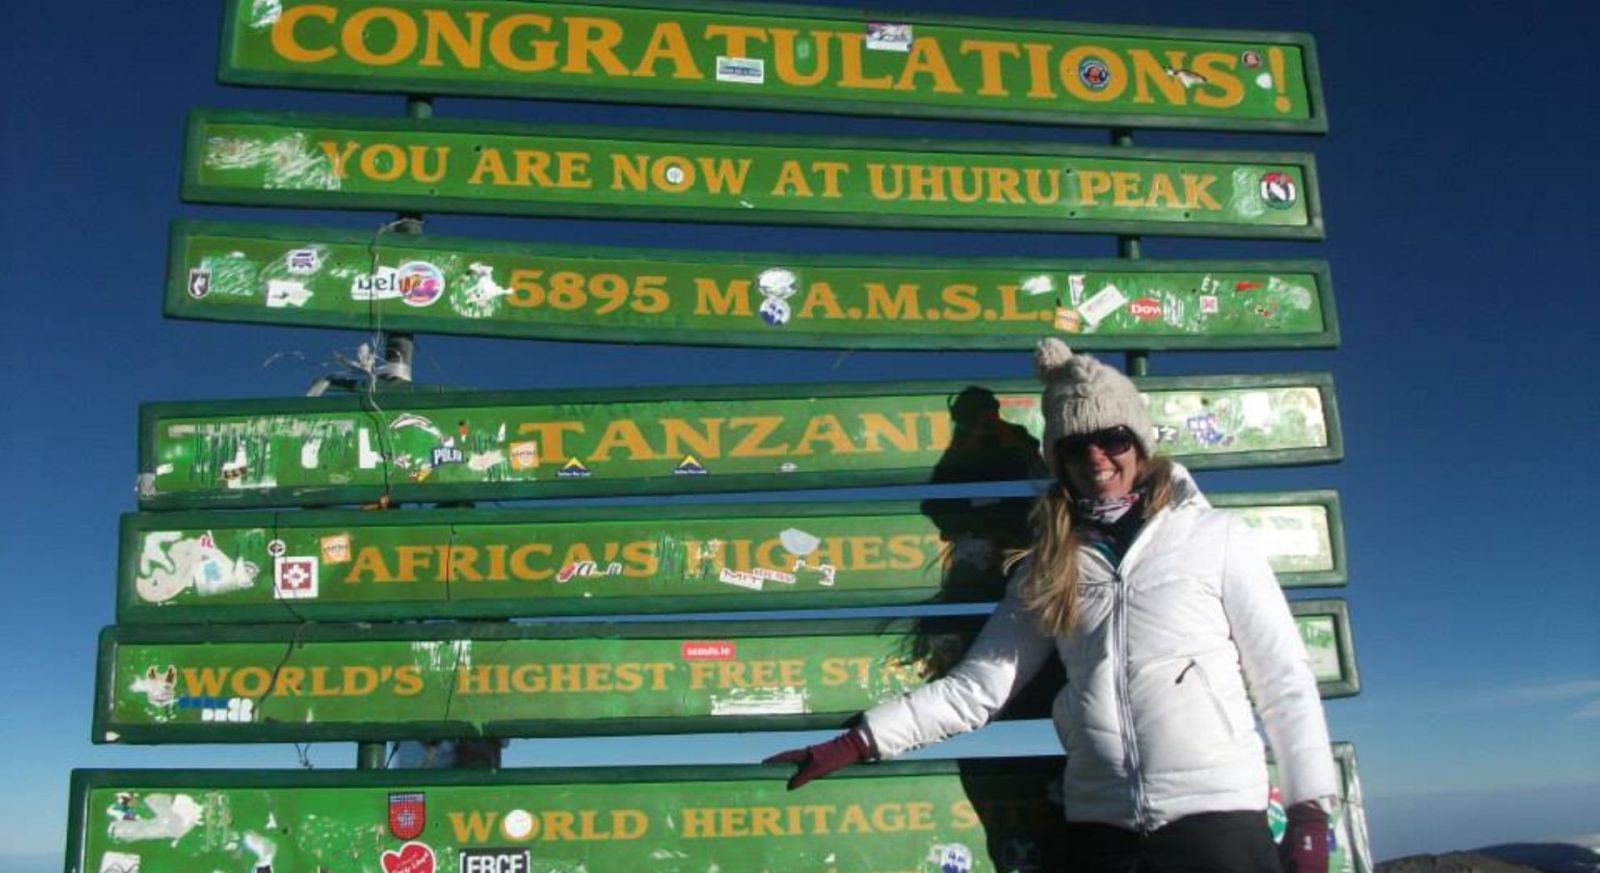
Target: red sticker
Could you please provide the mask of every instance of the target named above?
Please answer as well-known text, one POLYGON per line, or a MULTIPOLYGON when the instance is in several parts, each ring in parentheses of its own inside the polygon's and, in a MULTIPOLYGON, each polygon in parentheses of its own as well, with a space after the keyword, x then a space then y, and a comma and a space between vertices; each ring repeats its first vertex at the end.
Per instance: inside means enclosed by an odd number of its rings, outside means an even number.
POLYGON ((1002 408, 1031 407, 1038 405, 1039 401, 1039 396, 1003 396, 999 398, 999 403, 1002 408))
POLYGON ((385 850, 380 858, 385 873, 435 873, 436 861, 434 851, 426 844, 415 842, 405 843, 399 852, 385 850))
POLYGON ((709 660, 732 660, 735 656, 735 643, 727 641, 694 641, 681 643, 681 658, 686 661, 709 660))
POLYGON ((1129 304, 1129 313, 1135 318, 1142 321, 1149 321, 1159 319, 1162 314, 1162 307, 1160 301, 1150 297, 1146 297, 1135 300, 1129 304))
POLYGON ((1254 291, 1262 288, 1262 283, 1254 281, 1243 280, 1235 283, 1234 290, 1240 292, 1254 291))
POLYGON ((389 826, 391 834, 396 838, 402 840, 410 840, 418 836, 423 832, 426 820, 425 811, 425 794, 419 792, 393 793, 388 795, 389 807, 389 826))

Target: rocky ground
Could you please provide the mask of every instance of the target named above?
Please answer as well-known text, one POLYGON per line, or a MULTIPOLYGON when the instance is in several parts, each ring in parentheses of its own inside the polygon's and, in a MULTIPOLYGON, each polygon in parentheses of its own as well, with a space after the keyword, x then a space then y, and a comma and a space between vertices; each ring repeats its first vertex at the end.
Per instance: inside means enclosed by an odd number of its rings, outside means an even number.
POLYGON ((1600 873, 1600 853, 1580 845, 1564 843, 1515 843, 1462 852, 1454 852, 1437 855, 1414 855, 1385 861, 1376 865, 1375 873, 1600 873))

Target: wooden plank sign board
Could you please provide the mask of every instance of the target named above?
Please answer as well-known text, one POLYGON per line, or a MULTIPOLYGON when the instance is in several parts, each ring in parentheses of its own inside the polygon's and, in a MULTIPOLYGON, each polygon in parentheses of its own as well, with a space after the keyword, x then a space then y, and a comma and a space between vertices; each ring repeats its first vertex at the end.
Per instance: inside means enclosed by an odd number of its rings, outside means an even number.
MULTIPOLYGON (((1026 546, 1029 500, 948 498, 923 501, 712 505, 597 509, 345 511, 129 514, 123 517, 119 567, 119 621, 126 623, 238 623, 316 620, 396 620, 759 610, 994 600, 1000 596, 1006 553, 1026 546)), ((1239 515, 1259 537, 1286 589, 1344 583, 1346 579, 1337 494, 1326 492, 1210 495, 1211 501, 1239 515)))
POLYGON ((1324 235, 1314 159, 1307 153, 1156 150, 1024 142, 921 141, 717 133, 197 110, 190 114, 181 195, 189 202, 310 208, 368 209, 628 219, 950 229, 1149 234, 1316 240, 1324 235))
POLYGON ((698 2, 527 3, 522 0, 288 0, 268 6, 249 0, 230 0, 222 36, 219 78, 228 83, 385 92, 544 98, 1048 123, 1321 133, 1327 129, 1313 42, 1305 35, 937 16, 914 12, 876 21, 853 9, 698 2))
MULTIPOLYGON (((96 742, 285 742, 489 736, 550 736, 824 728, 838 726, 865 708, 920 686, 955 665, 983 622, 983 615, 927 618, 594 624, 425 623, 111 627, 102 632, 93 736, 96 742)), ((1360 690, 1343 601, 1307 601, 1292 605, 1324 696, 1348 696, 1360 690)), ((1049 694, 1037 703, 1011 706, 1008 717, 1045 717, 1049 694)))
MULTIPOLYGON (((992 873, 1062 869, 1061 807, 1047 798, 1063 767, 1059 756, 880 763, 854 767, 792 793, 783 788, 787 769, 746 765, 524 769, 499 771, 81 770, 73 772, 67 873, 257 869, 265 862, 286 871, 401 869, 443 873, 546 871, 714 870, 795 873, 834 870, 868 873, 992 873)), ((1334 744, 1344 801, 1334 813, 1331 872, 1371 873, 1354 748, 1334 744)), ((1283 813, 1274 786, 1267 813, 1276 838, 1283 830, 1283 813)))
MULTIPOLYGON (((151 404, 141 406, 140 505, 147 509, 314 505, 375 501, 466 500, 759 490, 1030 479, 1044 476, 1035 436, 1043 430, 1037 382, 1005 381, 982 386, 967 382, 866 383, 386 394, 379 405, 361 396, 151 404)), ((1136 381, 1148 398, 1158 450, 1196 468, 1328 462, 1343 455, 1332 383, 1327 373, 1264 376, 1144 378, 1136 381)))
POLYGON ((667 251, 526 244, 332 229, 179 221, 172 227, 164 311, 171 317, 262 324, 418 332, 566 340, 813 348, 1028 349, 1043 334, 1057 333, 1081 349, 1230 349, 1334 347, 1339 338, 1327 264, 1315 261, 998 260, 667 251))

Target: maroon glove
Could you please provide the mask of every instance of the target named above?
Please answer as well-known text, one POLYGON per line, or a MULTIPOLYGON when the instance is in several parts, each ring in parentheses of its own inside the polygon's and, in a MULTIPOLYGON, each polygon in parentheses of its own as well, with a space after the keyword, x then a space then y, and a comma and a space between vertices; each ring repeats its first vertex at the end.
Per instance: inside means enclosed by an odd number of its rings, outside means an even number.
POLYGON ((796 763, 800 765, 798 770, 787 782, 788 790, 798 789, 809 782, 852 764, 875 757, 875 750, 869 737, 863 730, 857 728, 848 731, 826 742, 802 748, 782 752, 764 760, 763 764, 784 763, 796 763))
POLYGON ((1286 830, 1279 848, 1281 863, 1285 873, 1327 873, 1329 866, 1329 816, 1316 801, 1303 801, 1288 808, 1286 830))

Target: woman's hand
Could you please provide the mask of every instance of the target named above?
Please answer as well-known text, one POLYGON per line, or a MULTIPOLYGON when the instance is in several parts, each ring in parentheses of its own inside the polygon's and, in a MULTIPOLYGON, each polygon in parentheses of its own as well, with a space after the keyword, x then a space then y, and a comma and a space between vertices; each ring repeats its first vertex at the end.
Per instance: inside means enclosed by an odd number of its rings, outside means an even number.
POLYGON ((800 765, 798 771, 787 781, 788 790, 795 790, 811 781, 850 765, 877 756, 868 733, 859 728, 854 728, 826 742, 779 753, 764 760, 762 764, 785 763, 796 763, 800 765))
POLYGON ((1315 800, 1307 800, 1295 804, 1287 809, 1287 827, 1282 841, 1279 847, 1281 863, 1285 873, 1327 873, 1329 866, 1329 816, 1315 800))

